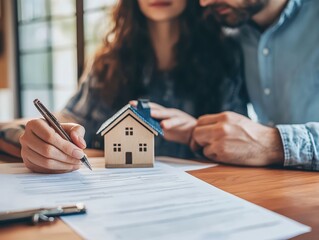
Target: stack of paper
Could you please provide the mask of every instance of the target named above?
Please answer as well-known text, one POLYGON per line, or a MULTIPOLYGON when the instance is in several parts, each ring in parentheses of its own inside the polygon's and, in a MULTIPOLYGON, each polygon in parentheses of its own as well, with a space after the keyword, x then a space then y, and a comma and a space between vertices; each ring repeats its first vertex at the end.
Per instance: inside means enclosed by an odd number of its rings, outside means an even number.
POLYGON ((101 169, 92 171, 84 170, 66 174, 52 175, 28 174, 0 175, 3 194, 0 200, 0 211, 23 209, 27 208, 79 202, 84 202, 88 210, 88 214, 63 217, 64 221, 86 239, 176 239, 286 239, 310 231, 310 228, 287 218, 257 206, 218 189, 182 171, 157 162, 155 168, 137 169, 101 169))

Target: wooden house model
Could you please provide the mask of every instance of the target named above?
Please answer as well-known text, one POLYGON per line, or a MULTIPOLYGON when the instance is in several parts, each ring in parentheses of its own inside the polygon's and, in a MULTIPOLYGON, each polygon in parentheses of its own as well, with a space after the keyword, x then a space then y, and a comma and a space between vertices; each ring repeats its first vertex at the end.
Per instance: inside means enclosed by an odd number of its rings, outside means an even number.
POLYGON ((120 110, 112 117, 102 124, 97 133, 104 136, 105 154, 106 167, 112 168, 117 167, 153 167, 154 161, 154 138, 159 134, 163 135, 163 132, 158 122, 150 117, 150 109, 147 101, 143 100, 139 100, 137 108, 134 107, 128 104, 120 110))

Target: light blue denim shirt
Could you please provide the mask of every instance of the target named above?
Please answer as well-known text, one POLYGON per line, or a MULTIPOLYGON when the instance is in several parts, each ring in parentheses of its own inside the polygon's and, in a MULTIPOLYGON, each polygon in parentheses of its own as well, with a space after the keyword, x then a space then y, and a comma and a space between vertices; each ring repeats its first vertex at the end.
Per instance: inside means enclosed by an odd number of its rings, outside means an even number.
POLYGON ((247 24, 240 29, 239 39, 243 48, 245 60, 245 75, 248 94, 261 123, 271 126, 276 126, 280 132, 284 148, 285 159, 284 166, 313 170, 319 170, 319 0, 289 0, 285 8, 276 22, 265 31, 261 32, 251 24, 247 24))

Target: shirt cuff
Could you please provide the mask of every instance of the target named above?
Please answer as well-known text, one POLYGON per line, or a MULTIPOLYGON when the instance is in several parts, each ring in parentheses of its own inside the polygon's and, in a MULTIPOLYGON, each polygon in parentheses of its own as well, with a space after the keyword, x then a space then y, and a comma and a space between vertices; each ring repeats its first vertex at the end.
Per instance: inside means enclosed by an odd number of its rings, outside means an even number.
POLYGON ((302 169, 313 170, 313 152, 312 141, 307 129, 305 125, 278 125, 276 126, 280 133, 283 145, 285 158, 284 165, 286 167, 290 167, 302 169))

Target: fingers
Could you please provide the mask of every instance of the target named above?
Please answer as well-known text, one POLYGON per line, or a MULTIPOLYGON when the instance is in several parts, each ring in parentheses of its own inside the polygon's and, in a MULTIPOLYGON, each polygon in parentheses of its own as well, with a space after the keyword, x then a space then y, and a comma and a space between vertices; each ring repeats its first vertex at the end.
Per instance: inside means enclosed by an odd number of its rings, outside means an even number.
MULTIPOLYGON (((172 118, 180 116, 181 117, 185 117, 189 115, 177 109, 171 108, 167 108, 155 103, 151 102, 150 101, 149 105, 151 109, 151 117, 152 117, 159 120, 170 119, 171 119, 173 120, 165 123, 166 124, 163 123, 165 127, 170 128, 172 128, 183 124, 183 123, 182 119, 173 119, 172 118)), ((130 104, 133 106, 137 106, 137 101, 130 101, 130 104)))
POLYGON ((151 109, 151 116, 156 119, 159 119, 160 120, 174 117, 177 114, 175 114, 171 111, 168 109, 151 109))
POLYGON ((154 102, 150 102, 148 103, 151 109, 158 110, 165 109, 167 108, 163 106, 155 103, 154 102))
MULTIPOLYGON (((47 143, 43 141, 39 138, 32 132, 28 134, 28 144, 23 145, 27 145, 27 149, 29 149, 37 153, 42 156, 42 159, 53 159, 53 158, 57 161, 58 161, 70 164, 79 164, 79 159, 71 157, 67 155, 60 150, 54 146, 47 143)), ((22 139, 21 141, 23 142, 26 140, 22 139)))
POLYGON ((198 126, 202 126, 212 124, 217 124, 220 119, 220 118, 219 114, 211 114, 209 115, 205 115, 198 118, 197 124, 198 126))
POLYGON ((134 107, 137 107, 138 101, 134 100, 130 100, 132 101, 129 101, 129 104, 134 107))
POLYGON ((80 160, 84 155, 82 148, 86 146, 84 139, 82 143, 81 137, 83 139, 84 131, 83 127, 73 124, 63 124, 63 128, 68 132, 79 147, 72 143, 65 140, 58 134, 42 119, 37 119, 27 122, 24 134, 20 137, 21 149, 21 154, 26 166, 30 168, 32 171, 41 172, 66 172, 78 169, 81 163, 80 160))
POLYGON ((161 109, 152 109, 151 112, 151 116, 156 119, 161 120, 167 120, 169 121, 165 121, 167 125, 167 127, 173 128, 184 124, 190 121, 191 123, 196 122, 196 119, 190 115, 184 112, 177 109, 171 108, 163 108, 161 109))
POLYGON ((180 118, 172 118, 165 120, 161 121, 161 126, 164 130, 168 130, 176 128, 181 126, 185 124, 185 120, 180 118))
POLYGON ((216 144, 214 142, 210 142, 210 144, 205 145, 203 148, 192 138, 191 142, 190 143, 191 150, 195 152, 201 149, 202 148, 204 156, 211 160, 216 161, 217 161, 216 144))
POLYGON ((221 122, 233 122, 237 120, 240 115, 236 113, 232 112, 221 112, 223 113, 205 115, 200 117, 198 120, 197 124, 198 126, 202 126, 210 124, 215 124, 221 122))
POLYGON ((44 161, 43 160, 43 156, 35 152, 29 148, 26 148, 24 152, 27 156, 26 159, 39 167, 45 169, 49 169, 55 171, 71 171, 80 166, 80 161, 77 161, 77 164, 71 164, 64 162, 56 161, 56 159, 51 159, 49 158, 44 161))
POLYGON ((166 108, 160 105, 154 103, 150 103, 151 111, 151 116, 156 119, 160 120, 172 118, 177 116, 182 115, 182 112, 177 109, 170 108, 166 108))
POLYGON ((201 149, 201 147, 194 139, 193 137, 190 142, 190 148, 193 149, 191 150, 195 152, 201 149))
POLYGON ((195 142, 201 146, 205 146, 207 145, 217 137, 214 133, 214 129, 215 129, 214 125, 206 125, 208 126, 204 126, 196 127, 193 132, 193 137, 195 142))
POLYGON ((222 112, 224 113, 217 114, 205 115, 199 118, 197 122, 197 125, 194 130, 193 135, 194 141, 200 145, 205 146, 211 144, 211 142, 217 141, 224 138, 228 136, 229 137, 233 135, 235 131, 234 130, 234 126, 239 122, 245 117, 236 113, 230 112, 222 112))
MULTIPOLYGON (((26 132, 27 136, 31 139, 36 139, 34 138, 33 138, 31 132, 35 135, 44 142, 55 147, 65 154, 69 156, 74 158, 81 159, 84 155, 83 150, 72 143, 64 139, 58 134, 43 120, 44 121, 38 120, 32 120, 26 124, 26 132)), ((39 144, 36 148, 38 153, 43 146, 43 145, 38 143, 39 144)), ((54 151, 48 153, 50 157, 52 153, 56 153, 54 151)), ((24 141, 24 137, 20 140, 24 141)), ((49 149, 45 149, 48 150, 49 152, 49 149)))
POLYGON ((189 130, 193 131, 197 123, 197 120, 191 116, 185 115, 181 116, 178 116, 167 119, 161 121, 161 127, 165 130, 177 129, 177 128, 181 131, 185 130, 189 130))
POLYGON ((80 161, 78 161, 74 164, 70 164, 66 162, 57 161, 56 159, 52 159, 48 158, 44 159, 43 156, 35 152, 31 149, 29 148, 25 148, 22 154, 23 155, 23 159, 26 159, 26 164, 31 164, 33 167, 33 169, 42 172, 44 172, 43 170, 47 170, 45 172, 57 172, 55 171, 62 172, 67 172, 72 171, 78 169, 81 165, 80 166, 80 161))
POLYGON ((214 124, 208 125, 195 127, 193 134, 193 138, 199 145, 204 146, 208 145, 215 141, 219 141, 228 137, 231 137, 234 133, 234 128, 235 127, 230 124, 226 123, 216 123, 218 124, 214 124))
POLYGON ((215 149, 216 149, 216 145, 212 144, 211 144, 209 145, 208 145, 203 148, 203 152, 204 156, 211 160, 217 161, 217 158, 218 156, 215 149))
POLYGON ((71 138, 74 144, 75 144, 82 149, 85 149, 86 147, 86 143, 84 139, 85 131, 84 127, 80 125, 76 124, 61 124, 63 128, 64 128, 71 138))

